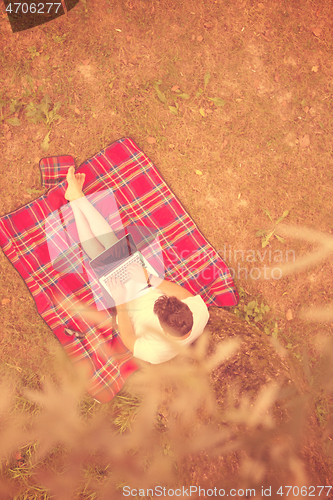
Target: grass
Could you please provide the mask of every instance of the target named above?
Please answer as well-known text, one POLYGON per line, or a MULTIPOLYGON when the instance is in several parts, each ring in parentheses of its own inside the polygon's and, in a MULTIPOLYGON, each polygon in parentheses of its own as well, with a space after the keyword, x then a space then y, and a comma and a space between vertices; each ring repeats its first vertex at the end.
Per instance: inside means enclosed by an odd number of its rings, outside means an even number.
MULTIPOLYGON (((170 186, 214 247, 261 251, 261 242, 255 232, 268 229, 270 224, 262 208, 267 209, 274 222, 289 209, 288 223, 331 232, 332 164, 332 124, 331 5, 329 1, 279 2, 178 1, 92 2, 86 0, 60 19, 26 32, 11 34, 4 16, 0 22, 4 34, 1 43, 1 111, 15 122, 1 121, 0 140, 2 149, 0 213, 5 214, 40 195, 38 161, 44 155, 73 154, 78 164, 120 137, 131 136, 153 160, 170 186), (40 116, 50 123, 29 121, 25 113, 30 101, 37 111, 46 95, 50 96, 49 112, 61 101, 60 121, 47 114, 40 116), (308 135, 311 143, 303 148, 301 139, 308 135), (153 145, 146 141, 148 136, 157 139, 153 145), (41 146, 50 129, 49 140, 41 146)), ((297 315, 301 308, 329 304, 332 293, 331 258, 313 268, 276 280, 255 280, 243 275, 235 277, 237 288, 245 290, 238 311, 244 312, 244 305, 254 302, 260 310, 261 302, 271 309, 256 323, 262 331, 267 327, 298 362, 307 351, 311 371, 315 373, 322 361, 322 354, 317 345, 317 337, 332 335, 332 325, 306 322, 297 315), (292 321, 285 318, 289 308, 293 314, 292 321)), ((1 376, 16 383, 18 392, 14 405, 17 411, 35 417, 39 410, 20 392, 24 388, 40 389, 45 378, 60 379, 54 360, 57 345, 37 313, 33 301, 21 279, 1 253, 0 301, 10 299, 1 305, 2 334, 0 343, 2 355, 1 376)), ((81 415, 88 420, 105 413, 119 432, 127 436, 133 429, 141 404, 135 395, 120 395, 104 410, 87 397, 80 405, 81 415)), ((267 247, 272 251, 294 250, 297 259, 314 249, 316 245, 288 237, 285 244, 272 237, 267 247)), ((317 419, 323 427, 331 410, 331 399, 325 392, 316 399, 317 419)), ((87 485, 82 487, 81 498, 94 498, 95 493, 89 492, 88 479, 99 476, 93 465, 87 468, 87 485)), ((33 489, 18 493, 18 498, 47 498, 44 490, 33 489)), ((248 270, 270 264, 267 253, 262 262, 238 262, 248 270)), ((233 257, 225 259, 229 266, 237 268, 238 263, 233 257)))
POLYGON ((120 394, 113 400, 112 405, 112 409, 115 413, 112 418, 112 421, 117 428, 118 432, 122 433, 128 430, 133 430, 131 425, 137 414, 140 408, 141 404, 141 399, 135 395, 127 394, 120 394))

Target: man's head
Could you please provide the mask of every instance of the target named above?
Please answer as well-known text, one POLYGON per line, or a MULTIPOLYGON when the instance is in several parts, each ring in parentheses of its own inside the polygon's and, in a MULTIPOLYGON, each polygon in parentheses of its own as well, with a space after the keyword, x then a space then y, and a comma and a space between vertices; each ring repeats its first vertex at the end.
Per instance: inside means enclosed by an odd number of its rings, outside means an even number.
POLYGON ((155 301, 154 308, 154 312, 158 317, 159 321, 164 332, 175 337, 182 337, 191 331, 193 324, 193 315, 188 305, 184 303, 174 296, 163 295, 155 301))

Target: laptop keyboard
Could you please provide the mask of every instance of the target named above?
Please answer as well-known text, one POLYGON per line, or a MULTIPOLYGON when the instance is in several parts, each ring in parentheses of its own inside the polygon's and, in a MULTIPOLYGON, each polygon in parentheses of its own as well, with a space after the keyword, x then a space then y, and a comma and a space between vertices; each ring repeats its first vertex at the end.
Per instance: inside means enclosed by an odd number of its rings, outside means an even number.
POLYGON ((119 278, 119 280, 123 283, 125 283, 130 280, 130 278, 127 272, 127 270, 128 266, 134 263, 138 264, 142 266, 143 266, 142 260, 138 254, 137 254, 130 257, 120 266, 114 271, 110 273, 105 277, 100 280, 106 285, 109 278, 112 277, 119 278))

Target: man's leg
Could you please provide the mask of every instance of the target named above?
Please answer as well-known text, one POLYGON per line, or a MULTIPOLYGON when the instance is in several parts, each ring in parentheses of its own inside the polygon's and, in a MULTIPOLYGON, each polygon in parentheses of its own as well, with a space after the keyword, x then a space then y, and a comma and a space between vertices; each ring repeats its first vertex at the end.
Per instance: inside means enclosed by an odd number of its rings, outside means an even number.
POLYGON ((75 174, 74 167, 70 167, 67 176, 68 187, 64 196, 69 200, 73 210, 78 230, 80 240, 85 250, 92 259, 91 255, 97 256, 105 249, 116 243, 118 239, 109 224, 88 200, 85 196, 82 190, 85 178, 85 174, 75 174))
POLYGON ((90 259, 93 259, 99 255, 103 252, 105 248, 95 236, 92 232, 89 224, 83 213, 81 211, 76 205, 71 203, 72 208, 74 215, 79 237, 82 246, 84 250, 90 259))
POLYGON ((80 210, 90 227, 90 229, 93 234, 103 246, 106 249, 110 247, 119 240, 108 223, 96 208, 91 204, 87 198, 84 195, 70 202, 73 210, 80 210))

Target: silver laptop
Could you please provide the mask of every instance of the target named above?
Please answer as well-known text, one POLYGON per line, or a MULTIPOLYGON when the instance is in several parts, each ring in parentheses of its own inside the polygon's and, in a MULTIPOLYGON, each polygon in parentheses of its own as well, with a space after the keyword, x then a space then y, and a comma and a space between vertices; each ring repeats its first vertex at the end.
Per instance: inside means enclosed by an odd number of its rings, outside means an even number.
MULTIPOLYGON (((147 269, 148 273, 154 274, 156 277, 156 272, 137 248, 131 235, 129 233, 109 248, 105 250, 99 255, 97 257, 90 261, 90 265, 96 274, 103 288, 110 294, 110 291, 107 283, 110 277, 118 278, 124 284, 128 283, 131 279, 127 272, 127 268, 134 263, 138 264, 147 269)), ((140 283, 141 289, 146 287, 140 283)))

